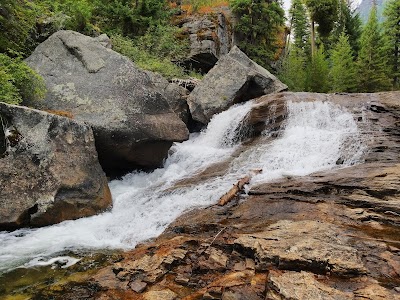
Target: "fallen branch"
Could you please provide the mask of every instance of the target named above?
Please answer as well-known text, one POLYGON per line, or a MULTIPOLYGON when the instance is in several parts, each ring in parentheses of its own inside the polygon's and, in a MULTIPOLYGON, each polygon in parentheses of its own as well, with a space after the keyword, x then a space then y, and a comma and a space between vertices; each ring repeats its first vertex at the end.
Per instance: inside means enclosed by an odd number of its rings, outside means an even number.
POLYGON ((228 192, 221 197, 220 198, 218 204, 220 206, 224 206, 237 196, 238 193, 243 190, 244 186, 250 182, 252 175, 258 174, 262 172, 262 170, 252 170, 251 175, 248 175, 242 178, 235 184, 233 186, 228 192))

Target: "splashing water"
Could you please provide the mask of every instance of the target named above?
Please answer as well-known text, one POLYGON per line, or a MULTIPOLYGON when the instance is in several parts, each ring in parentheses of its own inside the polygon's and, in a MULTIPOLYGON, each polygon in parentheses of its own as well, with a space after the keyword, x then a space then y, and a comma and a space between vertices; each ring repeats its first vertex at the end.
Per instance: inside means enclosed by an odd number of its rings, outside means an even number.
POLYGON ((342 159, 345 166, 353 164, 360 160, 364 149, 356 124, 351 114, 332 104, 319 102, 307 103, 288 103, 288 117, 285 129, 279 138, 272 141, 266 138, 264 143, 243 152, 237 157, 233 159, 225 175, 206 180, 195 185, 172 188, 176 182, 185 178, 190 178, 207 167, 230 158, 233 152, 238 148, 237 140, 238 126, 251 109, 252 103, 248 102, 240 106, 235 106, 213 118, 206 131, 191 136, 190 140, 173 146, 164 167, 151 173, 135 172, 126 176, 121 180, 111 181, 110 186, 114 202, 112 211, 95 216, 37 229, 26 229, 0 233, 0 273, 22 265, 29 266, 53 261, 55 256, 65 250, 94 249, 131 249, 139 242, 160 235, 166 227, 184 211, 196 207, 214 204, 238 179, 253 169, 264 169, 263 173, 253 177, 252 184, 263 182, 286 175, 305 175, 310 173, 335 167, 337 159, 342 159))

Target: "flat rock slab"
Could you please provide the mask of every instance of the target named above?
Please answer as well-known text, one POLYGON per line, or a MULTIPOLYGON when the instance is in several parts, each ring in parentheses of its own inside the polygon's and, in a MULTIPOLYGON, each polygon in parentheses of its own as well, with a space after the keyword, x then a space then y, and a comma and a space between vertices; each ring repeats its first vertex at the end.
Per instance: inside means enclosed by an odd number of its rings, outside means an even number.
POLYGON ((334 225, 315 221, 302 221, 296 222, 284 220, 268 227, 264 232, 240 235, 235 241, 235 245, 247 251, 254 252, 258 270, 265 270, 273 264, 279 268, 298 270, 308 270, 318 273, 329 273, 340 275, 354 275, 367 273, 361 260, 358 256, 356 249, 348 246, 344 232, 334 225))
POLYGON ((0 144, 8 146, 0 151, 0 229, 13 229, 25 226, 43 226, 60 222, 64 220, 73 219, 93 215, 108 208, 111 204, 111 197, 106 177, 98 161, 92 130, 89 126, 73 120, 32 109, 0 103, 0 115, 5 131, 0 132, 0 144))
POLYGON ((306 272, 285 272, 283 273, 275 271, 271 271, 269 274, 267 284, 267 292, 266 299, 271 300, 280 300, 284 299, 299 300, 313 299, 314 300, 344 300, 353 299, 352 293, 348 292, 347 293, 328 286, 316 280, 314 274, 306 272))

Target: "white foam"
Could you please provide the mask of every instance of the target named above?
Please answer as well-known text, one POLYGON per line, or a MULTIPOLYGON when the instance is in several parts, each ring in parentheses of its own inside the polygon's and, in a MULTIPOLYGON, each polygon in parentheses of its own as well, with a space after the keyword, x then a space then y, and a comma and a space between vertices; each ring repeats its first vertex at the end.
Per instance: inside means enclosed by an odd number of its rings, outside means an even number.
POLYGON ((238 126, 253 104, 249 102, 241 106, 237 106, 214 117, 207 130, 199 134, 191 136, 190 140, 173 146, 164 168, 158 169, 151 173, 139 172, 132 173, 119 180, 111 181, 110 186, 114 202, 112 211, 96 216, 63 223, 39 229, 24 229, 9 233, 4 232, 0 233, 0 271, 5 271, 29 263, 25 266, 54 262, 52 257, 65 250, 88 249, 131 249, 139 242, 157 236, 175 219, 184 211, 195 207, 213 204, 231 187, 234 182, 252 169, 264 169, 263 173, 254 177, 253 183, 259 183, 286 175, 305 175, 316 171, 336 167, 335 162, 343 157, 345 166, 355 162, 360 158, 363 149, 356 125, 351 115, 340 108, 328 103, 289 103, 289 116, 285 130, 280 138, 247 151, 235 158, 227 174, 192 186, 170 190, 174 183, 184 178, 194 176, 198 172, 215 163, 229 158, 236 148, 236 136, 238 126))

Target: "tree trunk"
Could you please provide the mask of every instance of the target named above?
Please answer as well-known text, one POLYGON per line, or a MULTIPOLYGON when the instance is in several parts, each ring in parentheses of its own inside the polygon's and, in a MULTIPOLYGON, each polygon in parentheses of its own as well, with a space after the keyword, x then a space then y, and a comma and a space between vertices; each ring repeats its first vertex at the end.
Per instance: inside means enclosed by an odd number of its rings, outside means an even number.
POLYGON ((315 25, 314 20, 311 20, 311 49, 312 57, 314 57, 316 51, 315 38, 315 25))

